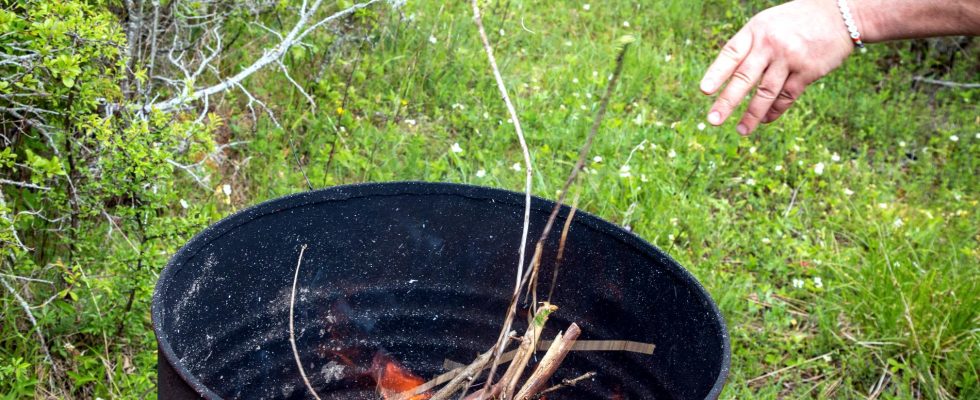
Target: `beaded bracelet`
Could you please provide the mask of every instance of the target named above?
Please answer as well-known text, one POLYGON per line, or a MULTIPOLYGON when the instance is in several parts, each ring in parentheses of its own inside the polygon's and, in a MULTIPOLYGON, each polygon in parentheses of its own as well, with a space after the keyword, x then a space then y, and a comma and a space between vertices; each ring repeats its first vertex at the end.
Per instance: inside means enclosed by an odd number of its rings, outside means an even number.
POLYGON ((850 37, 856 47, 860 48, 864 52, 865 48, 863 41, 861 39, 861 35, 851 13, 846 0, 837 0, 837 3, 844 20, 847 29, 850 37))

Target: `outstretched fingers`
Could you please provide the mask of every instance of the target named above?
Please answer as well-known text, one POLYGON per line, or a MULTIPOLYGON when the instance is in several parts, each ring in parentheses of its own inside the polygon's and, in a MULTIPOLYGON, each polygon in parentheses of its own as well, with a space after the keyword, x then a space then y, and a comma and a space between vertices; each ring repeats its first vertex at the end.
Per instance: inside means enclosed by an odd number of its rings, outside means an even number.
POLYGON ((798 74, 791 74, 787 79, 772 105, 761 121, 764 123, 769 123, 776 120, 791 107, 796 100, 803 94, 808 82, 798 74))
POLYGON ((714 93, 721 87, 724 82, 728 80, 738 67, 748 55, 751 50, 753 41, 751 31, 743 28, 727 42, 719 55, 706 72, 700 84, 701 91, 709 95, 714 93))
POLYGON ((789 75, 787 68, 782 63, 777 63, 769 66, 756 90, 755 96, 751 100, 747 109, 736 129, 740 135, 747 135, 755 130, 761 121, 763 121, 769 111, 777 100, 789 75))

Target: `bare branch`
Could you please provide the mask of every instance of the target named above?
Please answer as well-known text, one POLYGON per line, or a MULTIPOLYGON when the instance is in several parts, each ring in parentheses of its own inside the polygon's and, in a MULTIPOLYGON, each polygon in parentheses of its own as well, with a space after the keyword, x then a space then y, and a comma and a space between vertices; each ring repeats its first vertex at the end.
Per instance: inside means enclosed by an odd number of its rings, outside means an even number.
MULTIPOLYGON (((323 0, 316 0, 309 8, 305 8, 295 25, 279 44, 264 51, 262 56, 252 64, 238 73, 215 85, 199 90, 194 90, 192 94, 185 92, 178 96, 168 100, 152 104, 144 105, 142 111, 146 112, 150 109, 157 109, 163 111, 168 111, 207 96, 223 92, 233 87, 240 86, 241 82, 252 74, 283 57, 290 48, 295 45, 314 29, 319 26, 349 15, 355 11, 375 3, 381 0, 371 0, 363 3, 359 3, 331 15, 308 27, 310 19, 320 6, 323 0)), ((180 65, 179 58, 175 59, 171 53, 170 60, 184 71, 188 78, 194 77, 180 65)))
POLYGON ((40 190, 45 191, 49 191, 52 189, 49 187, 36 185, 31 183, 16 181, 9 180, 0 178, 0 184, 15 186, 26 188, 40 190))
POLYGON ((973 89, 980 88, 980 83, 963 83, 944 80, 940 80, 928 78, 921 76, 914 76, 912 81, 916 81, 931 84, 947 87, 954 88, 958 88, 973 89))

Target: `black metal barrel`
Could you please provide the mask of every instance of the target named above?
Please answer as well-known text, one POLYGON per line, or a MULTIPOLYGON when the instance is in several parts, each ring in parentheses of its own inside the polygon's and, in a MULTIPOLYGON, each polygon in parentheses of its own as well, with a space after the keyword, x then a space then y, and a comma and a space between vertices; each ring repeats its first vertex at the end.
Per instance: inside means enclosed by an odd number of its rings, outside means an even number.
MULTIPOLYGON (((197 235, 177 253, 162 273, 153 297, 152 314, 159 347, 159 399, 229 398, 244 399, 310 399, 289 345, 289 311, 292 283, 301 247, 307 245, 300 268, 293 312, 298 353, 313 386, 324 399, 378 399, 378 369, 395 369, 422 381, 445 372, 445 360, 467 363, 494 343, 513 287, 523 216, 523 193, 456 184, 401 182, 343 186, 292 195, 260 204, 226 218, 197 235)), ((626 340, 657 345, 652 355, 629 352, 572 352, 553 379, 557 382, 595 370, 596 377, 561 393, 563 399, 716 399, 722 390, 730 364, 729 337, 722 317, 709 295, 691 275, 666 254, 626 230, 580 211, 571 225, 552 303, 559 306, 543 336, 549 338, 575 321, 583 328, 580 340, 626 340)), ((535 197, 532 205, 529 255, 554 203, 535 197)), ((556 229, 543 253, 542 293, 550 284, 559 235, 556 229)), ((558 228, 570 210, 562 209, 558 228)))

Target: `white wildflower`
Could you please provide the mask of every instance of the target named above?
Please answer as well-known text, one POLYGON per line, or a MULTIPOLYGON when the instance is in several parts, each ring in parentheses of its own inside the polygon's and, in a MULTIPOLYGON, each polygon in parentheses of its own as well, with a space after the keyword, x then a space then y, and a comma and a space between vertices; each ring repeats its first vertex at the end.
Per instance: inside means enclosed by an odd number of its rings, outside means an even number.
POLYGON ((512 165, 512 169, 516 171, 522 171, 522 167, 521 163, 517 162, 519 163, 515 163, 512 165))
POLYGON ((951 141, 956 142, 960 139, 959 138, 957 135, 951 135, 949 138, 951 141))
POLYGON ((843 193, 847 196, 851 196, 856 193, 855 192, 848 188, 844 188, 843 193))
POLYGON ((749 186, 754 186, 756 183, 755 179, 749 178, 744 182, 749 186))
POLYGON ((670 149, 668 153, 668 157, 671 158, 676 158, 677 154, 675 150, 674 149, 670 149))
POLYGON ((793 279, 792 280, 792 286, 795 288, 803 288, 804 286, 804 281, 800 279, 796 278, 795 278, 793 279))
POLYGON ((907 146, 907 143, 904 141, 900 141, 899 144, 899 146, 903 148, 907 146))
POLYGON ((697 125, 697 129, 700 131, 704 131, 706 128, 706 127, 705 123, 702 122, 697 125))
POLYGON ((435 44, 439 41, 437 39, 434 35, 430 35, 430 37, 428 39, 429 42, 433 44, 435 44))
POLYGON ((672 59, 672 54, 666 54, 664 57, 664 61, 666 62, 670 62, 672 59))
POLYGON ((900 228, 904 225, 904 221, 899 217, 897 217, 893 222, 892 226, 896 229, 900 228))
POLYGON ((189 206, 188 202, 186 200, 182 199, 181 198, 179 202, 182 208, 187 209, 189 206))
POLYGON ((878 207, 882 209, 886 209, 888 208, 888 204, 883 202, 878 204, 878 207))
POLYGON ((586 11, 589 11, 591 8, 590 4, 586 3, 587 4, 583 4, 582 9, 586 11))
POLYGON ((764 244, 769 244, 771 243, 771 239, 765 237, 761 239, 761 242, 764 244))
POLYGON ((750 146, 749 153, 751 154, 755 154, 757 151, 757 147, 753 146, 751 148, 750 146))
POLYGON ((481 178, 485 177, 486 175, 486 170, 484 169, 479 169, 476 173, 476 177, 481 178))
POLYGON ((976 133, 975 136, 976 139, 980 140, 980 133, 976 133))
POLYGON ((602 157, 597 155, 593 157, 593 162, 596 163, 600 163, 604 160, 603 159, 602 157))
POLYGON ((228 184, 224 184, 222 187, 222 191, 226 196, 230 196, 232 193, 232 189, 230 185, 228 184))
POLYGON ((499 30, 499 35, 501 36, 505 36, 505 31, 502 29, 499 30))
POLYGON ((825 165, 824 163, 820 162, 814 166, 814 173, 818 175, 822 175, 824 171, 825 165))
POLYGON ((631 176, 630 170, 630 166, 628 165, 624 165, 620 167, 619 172, 619 176, 623 178, 627 178, 631 176))
POLYGON ((836 152, 832 154, 831 160, 834 162, 838 162, 842 159, 841 158, 837 152, 836 152))
POLYGON ((630 23, 627 21, 623 21, 623 27, 629 28, 630 27, 630 23))
POLYGON ((813 278, 814 286, 817 288, 822 288, 823 286, 822 278, 818 276, 813 278))
POLYGON ((454 143, 453 143, 450 149, 453 153, 461 153, 464 151, 463 150, 459 144, 458 142, 454 143))
POLYGON ((414 119, 406 119, 404 120, 406 124, 413 126, 417 124, 417 121, 414 119))
POLYGON ((781 165, 776 165, 774 168, 774 170, 778 172, 778 171, 782 171, 783 170, 783 166, 780 164, 781 165))

